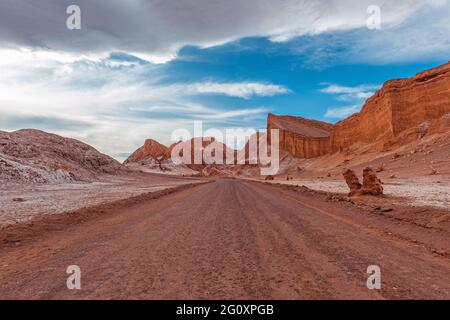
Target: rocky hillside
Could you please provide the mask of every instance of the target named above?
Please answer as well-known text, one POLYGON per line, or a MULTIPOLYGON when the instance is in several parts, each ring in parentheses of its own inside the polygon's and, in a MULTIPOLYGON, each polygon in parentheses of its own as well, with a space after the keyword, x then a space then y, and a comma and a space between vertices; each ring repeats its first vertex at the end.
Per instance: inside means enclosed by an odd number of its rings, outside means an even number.
POLYGON ((102 154, 92 147, 82 142, 37 130, 26 129, 8 133, 0 130, 0 181, 23 182, 36 182, 40 183, 51 182, 92 181, 102 174, 114 174, 120 171, 121 166, 117 161, 106 155, 102 154))

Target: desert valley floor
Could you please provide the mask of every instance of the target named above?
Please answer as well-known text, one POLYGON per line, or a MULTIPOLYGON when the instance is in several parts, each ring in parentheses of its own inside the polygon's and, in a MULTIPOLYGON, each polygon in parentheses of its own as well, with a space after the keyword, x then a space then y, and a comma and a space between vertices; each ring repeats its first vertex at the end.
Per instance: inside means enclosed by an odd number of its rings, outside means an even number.
POLYGON ((346 201, 331 201, 319 193, 309 192, 300 187, 278 186, 236 179, 221 179, 188 186, 160 197, 142 196, 62 216, 54 215, 26 224, 11 225, 4 230, 3 244, 0 250, 0 294, 1 298, 80 299, 271 299, 323 299, 328 298, 361 299, 450 298, 450 270, 448 246, 450 235, 448 225, 423 223, 390 215, 388 210, 358 206, 346 201), (382 269, 383 285, 381 290, 368 290, 366 286, 366 268, 374 263, 382 269), (79 265, 83 273, 82 290, 66 290, 67 265, 79 265))

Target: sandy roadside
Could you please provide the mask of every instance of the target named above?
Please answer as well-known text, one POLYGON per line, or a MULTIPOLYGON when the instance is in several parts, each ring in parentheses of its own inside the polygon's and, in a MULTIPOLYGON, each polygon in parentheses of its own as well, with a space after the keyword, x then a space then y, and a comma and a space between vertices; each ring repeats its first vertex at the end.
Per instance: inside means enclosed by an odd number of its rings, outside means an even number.
POLYGON ((146 174, 144 178, 132 177, 115 177, 101 182, 85 183, 43 184, 5 184, 0 187, 0 225, 4 225, 25 222, 33 218, 48 214, 53 214, 73 211, 79 209, 98 205, 137 196, 141 194, 163 190, 187 184, 200 183, 205 180, 197 179, 146 174))
MULTIPOLYGON (((420 176, 422 177, 399 179, 390 179, 384 182, 383 186, 385 195, 387 195, 394 204, 401 205, 432 207, 442 209, 450 209, 450 176, 420 176)), ((314 190, 341 194, 343 195, 349 193, 348 188, 344 180, 330 179, 325 178, 317 179, 296 179, 287 181, 286 179, 276 178, 272 181, 263 181, 272 184, 279 184, 297 186, 305 186, 314 190)), ((261 179, 254 179, 250 178, 249 180, 262 181, 261 179)))

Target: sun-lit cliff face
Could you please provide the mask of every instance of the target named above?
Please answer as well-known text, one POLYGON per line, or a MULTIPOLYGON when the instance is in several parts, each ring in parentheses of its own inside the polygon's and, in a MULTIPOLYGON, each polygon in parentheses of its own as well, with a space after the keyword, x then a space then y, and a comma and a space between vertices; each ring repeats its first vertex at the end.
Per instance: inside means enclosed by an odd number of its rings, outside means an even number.
POLYGON ((336 124, 333 128, 330 141, 332 152, 336 152, 347 148, 356 143, 371 143, 376 142, 389 143, 406 130, 416 127, 424 122, 440 118, 450 112, 450 62, 439 67, 422 72, 411 78, 388 81, 376 94, 367 100, 360 113, 354 115, 336 124))
POLYGON ((278 116, 270 114, 269 113, 267 126, 269 139, 270 142, 270 129, 279 129, 280 145, 280 149, 287 151, 297 158, 313 158, 329 153, 329 145, 330 133, 333 125, 328 123, 291 116, 278 116))
POLYGON ((409 130, 414 130, 421 124, 438 119, 450 113, 450 62, 439 67, 421 72, 412 78, 387 81, 383 87, 367 100, 361 111, 334 125, 328 123, 289 116, 277 116, 269 114, 267 127, 270 137, 270 129, 280 129, 280 148, 299 158, 313 158, 328 154, 346 150, 354 146, 376 143, 381 146, 390 144, 398 140, 400 136, 409 130))

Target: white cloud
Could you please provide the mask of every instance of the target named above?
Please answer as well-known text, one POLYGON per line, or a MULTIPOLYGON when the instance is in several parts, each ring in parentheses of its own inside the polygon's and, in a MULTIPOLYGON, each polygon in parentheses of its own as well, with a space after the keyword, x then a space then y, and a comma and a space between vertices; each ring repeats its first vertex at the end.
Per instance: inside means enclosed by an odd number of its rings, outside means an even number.
POLYGON ((264 108, 256 108, 254 109, 244 109, 229 111, 225 111, 209 115, 203 115, 202 118, 205 119, 226 119, 240 117, 247 117, 253 115, 261 114, 265 114, 269 112, 269 110, 264 108))
POLYGON ((366 84, 350 87, 352 86, 343 86, 336 84, 329 84, 324 88, 320 90, 320 91, 324 93, 339 94, 357 94, 362 92, 366 92, 371 90, 375 90, 379 88, 380 86, 378 85, 366 84))
POLYGON ((359 112, 361 107, 360 105, 355 105, 351 106, 347 106, 332 108, 328 109, 324 117, 338 119, 342 119, 352 115, 353 114, 359 112))
POLYGON ((355 86, 344 86, 336 84, 324 84, 327 86, 319 90, 320 92, 335 95, 337 100, 344 101, 351 101, 366 100, 375 93, 375 90, 378 90, 382 85, 366 84, 355 86))
MULTIPOLYGON (((202 47, 214 46, 245 37, 256 36, 267 36, 273 41, 286 41, 298 36, 319 34, 332 31, 351 30, 365 27, 368 16, 366 10, 368 6, 374 4, 372 0, 249 0, 245 1, 237 0, 133 1, 124 2, 120 0, 76 0, 82 11, 82 30, 68 31, 65 26, 67 2, 63 1, 43 0, 36 4, 26 0, 5 0, 0 2, 0 42, 3 46, 36 47, 68 52, 79 53, 102 54, 113 51, 123 51, 135 54, 144 59, 158 63, 164 63, 176 57, 178 50, 185 45, 196 45, 202 47)), ((412 16, 428 7, 439 8, 434 12, 439 15, 448 4, 445 0, 400 0, 381 3, 383 29, 395 28, 412 16)))
POLYGON ((374 91, 382 87, 379 85, 369 84, 365 84, 354 86, 345 86, 337 84, 329 83, 324 83, 325 87, 319 90, 320 92, 333 95, 334 98, 339 101, 349 101, 355 104, 350 105, 342 106, 338 107, 328 108, 325 114, 326 118, 342 119, 347 117, 359 111, 365 100, 366 100, 376 92, 374 91))
POLYGON ((310 68, 320 69, 341 64, 364 64, 379 65, 430 61, 442 63, 448 60, 448 52, 450 52, 450 25, 449 21, 450 11, 450 5, 448 1, 430 1, 410 14, 407 19, 395 24, 386 24, 384 17, 387 11, 382 7, 381 30, 370 30, 366 28, 358 28, 341 32, 329 32, 317 36, 303 37, 290 42, 286 49, 293 55, 297 55, 301 60, 303 65, 310 68))
POLYGON ((192 95, 217 94, 245 98, 285 93, 289 89, 268 83, 249 82, 235 83, 223 83, 210 81, 191 84, 160 84, 158 70, 151 65, 120 65, 117 69, 110 59, 70 59, 64 56, 46 56, 36 52, 22 51, 0 50, 0 61, 8 61, 1 65, 0 82, 0 127, 4 130, 14 130, 26 127, 32 127, 79 139, 88 143, 102 151, 122 159, 122 154, 131 152, 147 138, 151 137, 169 145, 171 133, 175 128, 191 126, 194 119, 213 123, 222 128, 228 121, 238 121, 250 123, 268 111, 263 108, 229 108, 205 105, 191 101, 192 95), (150 71, 156 77, 150 81, 141 75, 150 71))
POLYGON ((265 97, 283 94, 292 93, 289 89, 283 86, 268 83, 250 82, 224 83, 205 82, 201 83, 197 83, 179 86, 179 90, 196 94, 223 94, 228 96, 237 97, 248 99, 254 96, 260 96, 265 97))

